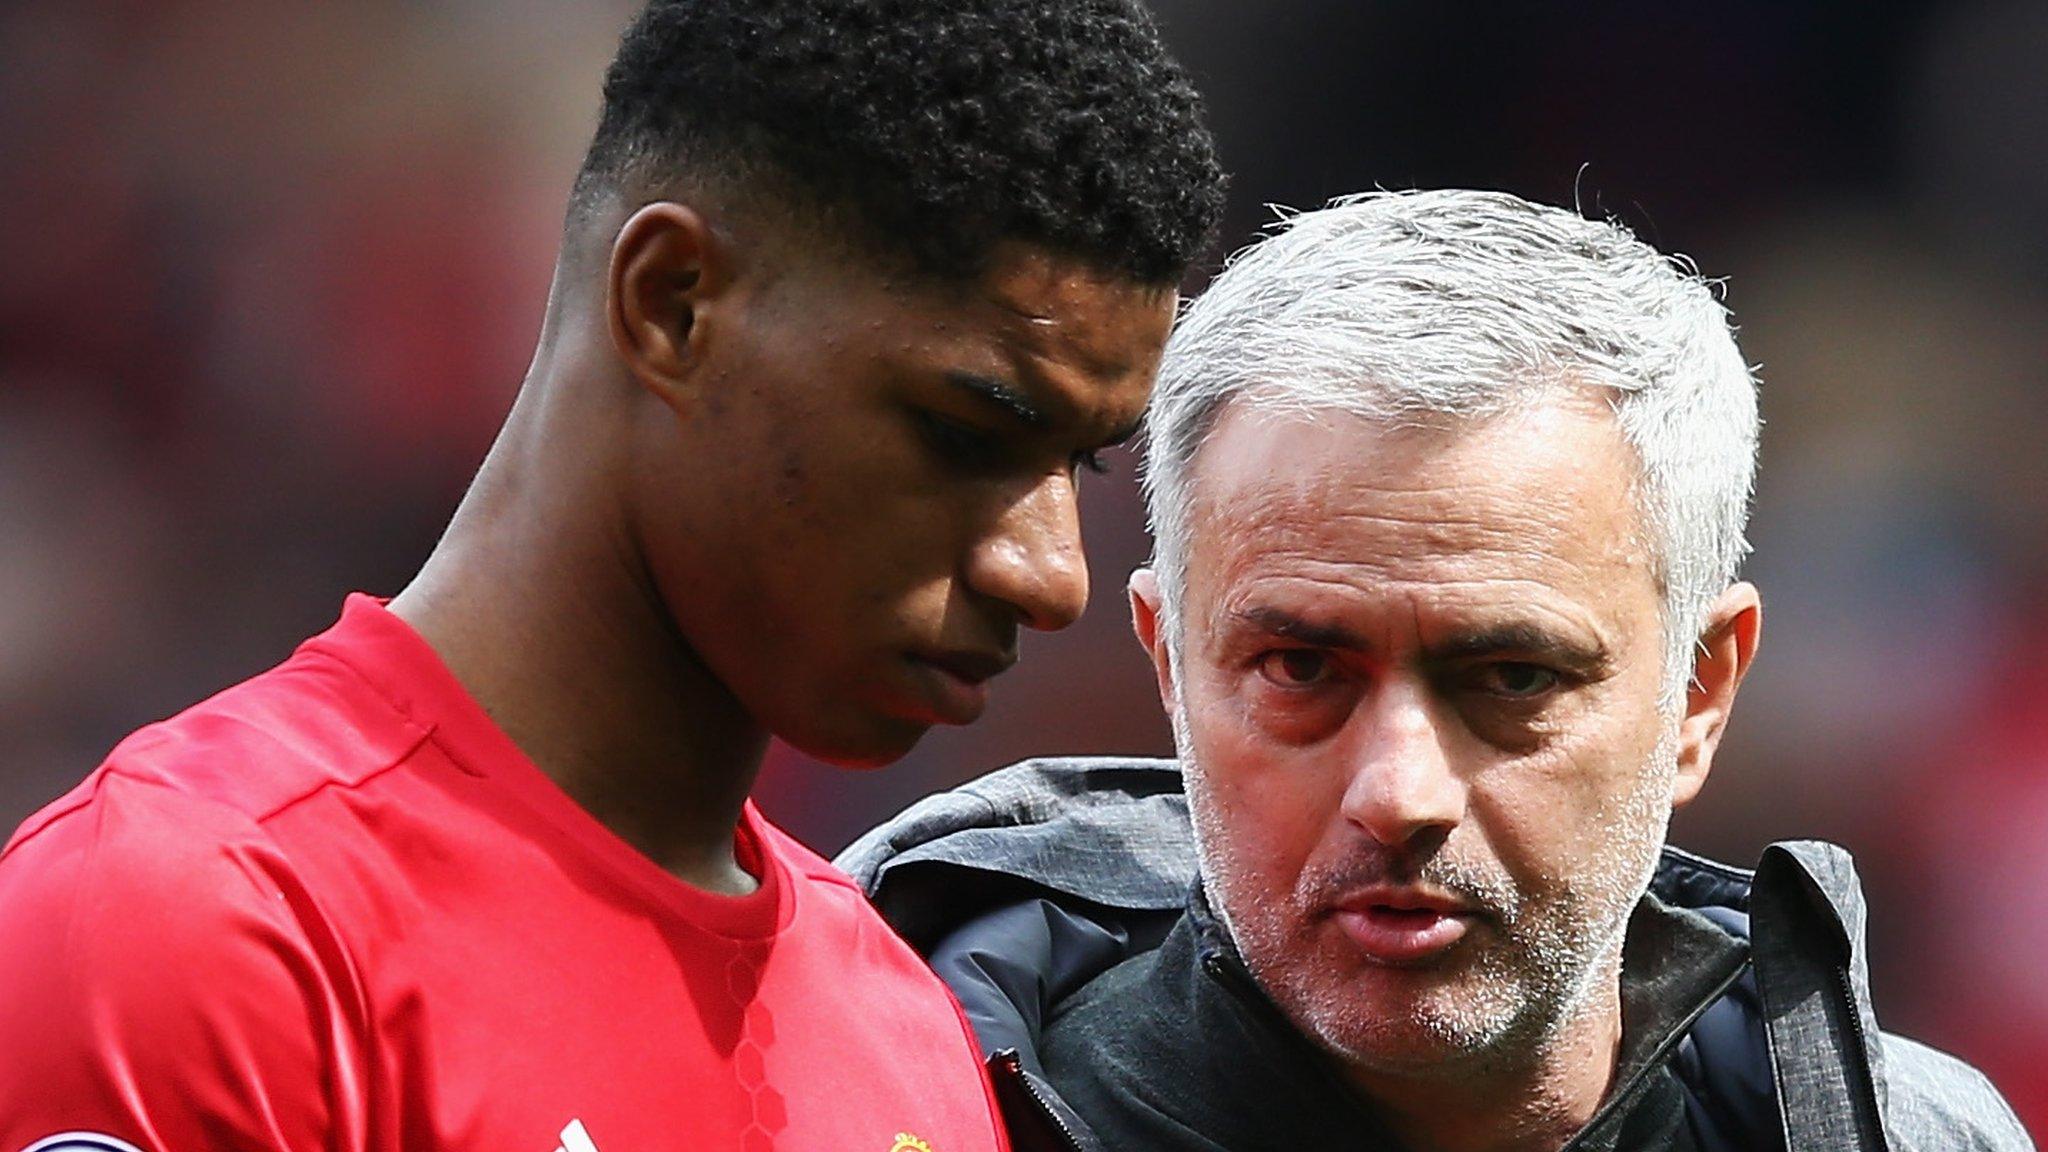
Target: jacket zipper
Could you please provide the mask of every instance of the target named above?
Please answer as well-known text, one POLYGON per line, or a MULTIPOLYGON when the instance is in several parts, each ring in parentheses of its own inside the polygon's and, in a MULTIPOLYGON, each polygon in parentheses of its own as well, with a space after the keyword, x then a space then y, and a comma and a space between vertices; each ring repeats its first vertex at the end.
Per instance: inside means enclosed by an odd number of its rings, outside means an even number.
POLYGON ((1079 1137, 1045 1098, 1032 1080, 1022 1069, 1020 1055, 1013 1049, 1007 1049, 996 1054, 995 1059, 1004 1072, 1021 1087, 1042 1117, 1051 1124, 1072 1152, 1086 1152, 1079 1137))
POLYGON ((1835 971, 1852 1038, 1853 1055, 1858 1083, 1850 1088, 1858 1123, 1859 1146, 1865 1148, 1885 1148, 1889 1146, 1888 1137, 1883 1129, 1875 1094, 1875 1079, 1869 1060, 1868 1036, 1862 1018, 1850 971, 1847 967, 1837 966, 1835 971))

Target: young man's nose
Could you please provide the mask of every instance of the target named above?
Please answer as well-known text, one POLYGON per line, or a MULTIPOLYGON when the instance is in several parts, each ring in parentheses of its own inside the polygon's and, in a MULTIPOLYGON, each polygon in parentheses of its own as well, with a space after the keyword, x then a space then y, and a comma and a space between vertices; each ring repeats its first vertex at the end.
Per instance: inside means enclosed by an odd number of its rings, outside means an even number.
POLYGON ((1012 605, 1022 623, 1037 630, 1057 630, 1073 624, 1085 607, 1089 590, 1087 566, 1082 547, 1077 490, 1071 475, 1046 476, 1018 501, 1009 506, 972 548, 967 561, 966 581, 976 592, 1012 605))

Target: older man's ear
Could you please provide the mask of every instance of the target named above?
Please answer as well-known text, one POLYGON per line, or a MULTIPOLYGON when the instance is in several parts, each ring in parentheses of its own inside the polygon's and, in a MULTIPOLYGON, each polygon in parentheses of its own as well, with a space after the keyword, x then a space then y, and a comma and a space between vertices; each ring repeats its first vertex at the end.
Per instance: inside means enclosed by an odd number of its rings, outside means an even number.
POLYGON ((1739 581, 1725 590, 1710 608, 1695 650, 1693 670, 1680 727, 1673 804, 1679 807, 1694 799, 1705 782, 1740 684, 1754 659, 1760 637, 1762 605, 1755 585, 1739 581))
POLYGON ((1138 641, 1152 660, 1162 707, 1171 715, 1176 707, 1176 693, 1172 662, 1173 657, 1163 626, 1159 585, 1155 572, 1146 566, 1133 571, 1127 585, 1131 605, 1133 630, 1138 641))

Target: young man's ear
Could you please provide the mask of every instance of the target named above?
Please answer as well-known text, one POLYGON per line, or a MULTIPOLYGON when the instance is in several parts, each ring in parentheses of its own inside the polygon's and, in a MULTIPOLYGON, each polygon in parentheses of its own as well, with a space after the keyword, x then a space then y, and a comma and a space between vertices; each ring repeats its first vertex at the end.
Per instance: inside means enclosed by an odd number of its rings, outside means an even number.
POLYGON ((1695 797, 1705 782, 1739 687, 1755 656, 1760 637, 1761 607, 1757 588, 1746 582, 1738 582, 1724 591, 1711 606, 1695 649, 1692 673, 1679 730, 1674 805, 1683 805, 1695 797))
POLYGON ((617 233, 610 253, 605 304, 613 348, 638 382, 673 408, 686 400, 690 372, 701 360, 705 335, 701 314, 702 305, 725 286, 728 256, 708 222, 692 208, 675 202, 656 202, 637 210, 617 233))
POLYGON ((1127 586, 1131 605, 1133 632, 1153 663, 1162 705, 1170 715, 1175 709, 1175 691, 1172 653, 1166 639, 1158 580, 1154 571, 1146 566, 1133 571, 1127 586))

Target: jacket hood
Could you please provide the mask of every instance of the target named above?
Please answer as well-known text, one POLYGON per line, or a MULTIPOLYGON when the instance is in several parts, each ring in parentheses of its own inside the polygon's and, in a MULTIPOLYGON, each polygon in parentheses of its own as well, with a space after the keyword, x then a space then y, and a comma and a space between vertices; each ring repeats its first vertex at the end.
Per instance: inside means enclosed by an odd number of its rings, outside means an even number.
POLYGON ((1140 913, 1179 912, 1198 870, 1179 764, 1171 759, 1035 758, 988 774, 952 790, 929 796, 855 841, 835 860, 873 899, 901 934, 922 951, 971 917, 1028 889, 1052 893, 1096 907, 1140 913))

